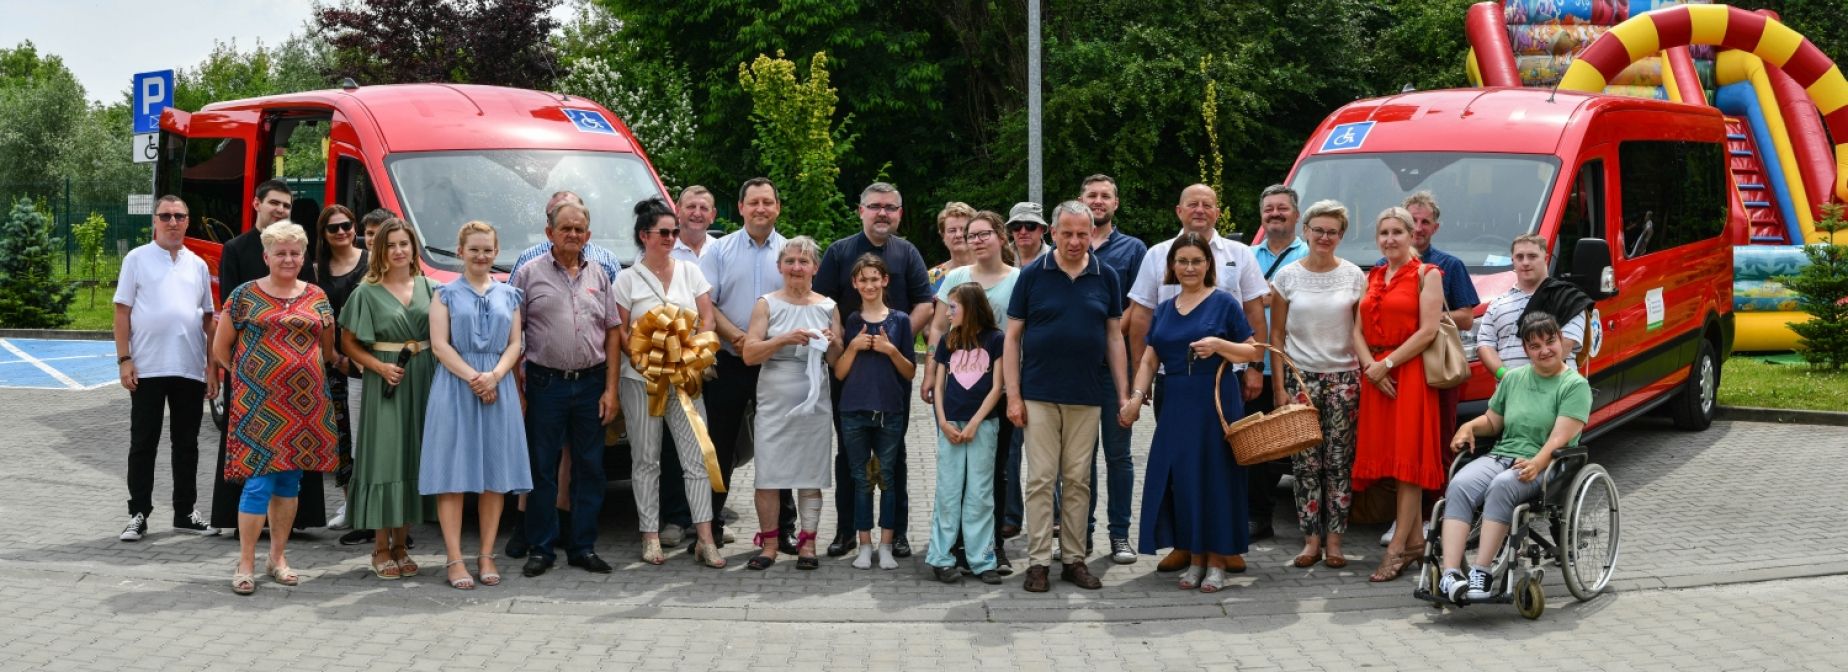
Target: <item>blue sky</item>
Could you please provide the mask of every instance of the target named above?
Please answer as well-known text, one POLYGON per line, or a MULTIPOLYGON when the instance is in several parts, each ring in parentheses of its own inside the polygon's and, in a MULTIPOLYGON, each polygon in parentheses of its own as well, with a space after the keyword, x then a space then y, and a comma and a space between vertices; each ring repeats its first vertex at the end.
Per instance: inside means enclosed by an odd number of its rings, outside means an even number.
MULTIPOLYGON (((129 88, 131 76, 139 72, 193 67, 212 51, 214 40, 234 43, 241 49, 249 49, 259 40, 273 47, 291 33, 300 32, 312 14, 313 0, 0 0, 0 45, 10 48, 30 39, 41 53, 58 54, 79 80, 90 100, 114 102, 129 88)), ((562 2, 554 14, 562 21, 570 18, 569 2, 562 2)))

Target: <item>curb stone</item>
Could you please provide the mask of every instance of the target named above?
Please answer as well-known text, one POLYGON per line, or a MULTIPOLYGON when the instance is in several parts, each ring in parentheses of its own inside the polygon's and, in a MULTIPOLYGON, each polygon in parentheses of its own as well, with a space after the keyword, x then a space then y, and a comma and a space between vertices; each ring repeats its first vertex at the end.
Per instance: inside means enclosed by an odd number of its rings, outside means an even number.
POLYGON ((1721 406, 1716 409, 1716 418, 1744 422, 1790 423, 1848 427, 1848 413, 1827 411, 1746 407, 1721 406))

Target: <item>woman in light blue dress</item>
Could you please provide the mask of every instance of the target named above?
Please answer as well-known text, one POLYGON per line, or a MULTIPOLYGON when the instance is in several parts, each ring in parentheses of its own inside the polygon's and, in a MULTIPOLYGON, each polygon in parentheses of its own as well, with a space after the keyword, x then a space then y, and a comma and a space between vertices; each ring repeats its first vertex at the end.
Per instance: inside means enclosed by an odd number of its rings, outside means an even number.
POLYGON ((464 493, 479 493, 478 509, 480 545, 478 564, 481 585, 493 586, 501 582, 492 552, 506 494, 523 494, 532 488, 526 440, 515 380, 508 375, 521 355, 520 291, 489 275, 499 250, 495 230, 483 222, 468 222, 459 231, 458 249, 465 263, 465 274, 442 287, 430 309, 432 348, 442 368, 433 380, 426 416, 435 421, 425 422, 418 491, 435 495, 445 545, 447 581, 454 588, 466 590, 476 587, 460 552, 464 493))

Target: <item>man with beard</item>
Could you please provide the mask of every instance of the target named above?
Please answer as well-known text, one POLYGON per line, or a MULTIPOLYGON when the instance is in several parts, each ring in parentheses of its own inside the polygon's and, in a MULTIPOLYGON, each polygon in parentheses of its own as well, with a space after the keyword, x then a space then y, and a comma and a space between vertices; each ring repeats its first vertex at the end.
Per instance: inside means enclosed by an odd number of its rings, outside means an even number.
MULTIPOLYGON (((1138 557, 1128 540, 1135 476, 1134 462, 1130 452, 1131 430, 1110 420, 1119 409, 1104 407, 1100 424, 1100 452, 1105 464, 1107 497, 1107 526, 1111 547, 1110 557, 1115 564, 1133 564, 1138 557)), ((1112 177, 1095 173, 1083 181, 1079 200, 1091 211, 1095 223, 1091 240, 1093 253, 1106 269, 1116 275, 1122 291, 1119 300, 1126 303, 1130 286, 1148 248, 1142 241, 1119 230, 1114 219, 1119 206, 1117 185, 1112 177)), ((1091 543, 1095 527, 1098 489, 1094 466, 1085 540, 1088 548, 1091 543)))
MULTIPOLYGON (((814 291, 835 300, 839 316, 845 317, 861 310, 861 300, 853 285, 853 265, 864 254, 875 254, 884 261, 892 278, 885 291, 885 305, 908 312, 912 334, 925 333, 932 317, 933 301, 926 264, 916 247, 896 234, 902 215, 902 197, 894 185, 876 181, 861 192, 859 213, 863 226, 861 233, 833 242, 824 254, 814 280, 814 291)), ((854 526, 854 490, 850 487, 837 487, 835 494, 837 514, 836 536, 827 549, 829 557, 842 557, 857 545, 854 526)), ((893 489, 898 493, 898 512, 895 518, 893 556, 902 559, 913 553, 906 538, 908 503, 905 461, 895 465, 893 489)), ((846 452, 840 449, 839 414, 835 414, 837 449, 835 481, 838 486, 852 483, 846 452)), ((840 381, 831 378, 835 408, 840 408, 840 381)), ((892 420, 901 424, 898 431, 902 436, 907 417, 901 415, 892 420)), ((898 454, 905 454, 902 442, 898 454)))

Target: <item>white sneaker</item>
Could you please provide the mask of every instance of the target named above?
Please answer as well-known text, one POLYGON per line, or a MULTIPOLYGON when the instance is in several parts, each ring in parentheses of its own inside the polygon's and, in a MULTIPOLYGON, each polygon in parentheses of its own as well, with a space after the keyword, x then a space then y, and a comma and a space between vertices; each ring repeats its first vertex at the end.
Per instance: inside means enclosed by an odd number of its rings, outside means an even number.
POLYGON ((343 530, 348 529, 347 512, 347 504, 343 502, 333 517, 329 519, 327 527, 332 530, 343 530))
POLYGON ((1444 572, 1437 587, 1438 594, 1445 599, 1460 606, 1466 604, 1468 600, 1464 592, 1468 590, 1468 579, 1462 571, 1454 569, 1449 569, 1444 572))
POLYGON ((132 515, 128 523, 119 536, 120 540, 126 542, 132 542, 141 540, 147 532, 148 527, 145 514, 136 513, 132 515))
POLYGON ((1379 545, 1383 547, 1389 546, 1393 537, 1396 532, 1396 520, 1380 538, 1379 545))
POLYGON ((686 530, 680 525, 669 524, 662 527, 659 533, 659 539, 660 543, 663 548, 671 548, 678 547, 685 539, 686 530))

